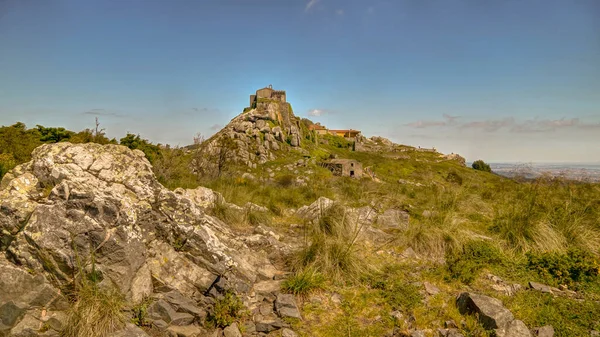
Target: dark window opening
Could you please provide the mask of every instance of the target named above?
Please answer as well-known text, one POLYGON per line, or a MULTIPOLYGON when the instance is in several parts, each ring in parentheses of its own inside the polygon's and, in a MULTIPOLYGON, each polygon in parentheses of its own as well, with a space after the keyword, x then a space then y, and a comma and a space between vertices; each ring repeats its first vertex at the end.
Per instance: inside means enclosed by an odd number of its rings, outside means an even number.
POLYGON ((353 177, 354 175, 354 171, 352 171, 354 170, 350 171, 350 176, 353 177))

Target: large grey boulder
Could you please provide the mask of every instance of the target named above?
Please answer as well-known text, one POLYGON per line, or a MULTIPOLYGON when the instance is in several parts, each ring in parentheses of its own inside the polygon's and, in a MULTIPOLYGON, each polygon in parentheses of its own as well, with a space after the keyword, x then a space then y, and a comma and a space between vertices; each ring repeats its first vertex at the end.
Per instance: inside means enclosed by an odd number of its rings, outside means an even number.
POLYGON ((525 324, 519 320, 515 320, 513 315, 509 310, 505 308, 500 300, 484 295, 466 292, 462 292, 457 299, 457 306, 461 314, 477 314, 479 321, 486 330, 494 330, 496 336, 501 337, 530 337, 531 333, 525 324))
POLYGON ((382 228, 389 229, 400 229, 404 230, 408 228, 409 218, 410 218, 408 212, 402 210, 396 209, 389 209, 380 214, 377 218, 377 222, 382 228))
MULTIPOLYGON (((56 143, 43 145, 33 150, 31 162, 20 165, 4 176, 0 184, 0 247, 12 260, 0 259, 0 306, 10 302, 27 310, 32 306, 45 307, 52 312, 66 309, 66 302, 57 288, 71 284, 74 275, 84 271, 91 271, 92 265, 102 281, 101 285, 117 287, 131 303, 136 303, 161 288, 177 291, 189 299, 208 289, 218 275, 224 275, 238 291, 249 290, 258 277, 259 268, 271 265, 266 257, 252 250, 232 232, 228 225, 204 212, 205 207, 209 206, 219 195, 206 189, 169 191, 158 182, 143 152, 116 145, 56 143)), ((192 308, 183 313, 194 317, 201 314, 192 308)), ((183 324, 189 320, 189 316, 179 315, 178 319, 183 324)), ((24 315, 18 314, 16 320, 23 319, 24 315)))
POLYGON ((477 314, 480 322, 484 328, 489 330, 496 329, 503 329, 508 326, 508 324, 514 320, 514 316, 509 310, 505 308, 500 300, 488 296, 466 292, 462 292, 457 299, 457 304, 460 314, 477 314))
POLYGON ((310 221, 317 221, 322 215, 326 211, 334 205, 334 201, 325 197, 319 197, 316 201, 309 205, 300 207, 296 212, 296 215, 301 218, 310 221))

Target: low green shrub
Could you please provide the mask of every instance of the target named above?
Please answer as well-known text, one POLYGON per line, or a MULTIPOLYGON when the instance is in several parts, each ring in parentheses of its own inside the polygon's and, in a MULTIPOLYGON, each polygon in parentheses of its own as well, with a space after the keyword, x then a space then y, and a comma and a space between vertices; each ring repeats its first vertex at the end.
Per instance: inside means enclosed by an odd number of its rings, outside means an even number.
POLYGON ((457 184, 458 185, 462 185, 463 183, 463 178, 457 173, 453 171, 452 171, 448 173, 445 179, 446 181, 457 184))
POLYGON ((417 286, 409 283, 391 282, 384 288, 384 297, 394 310, 401 310, 409 312, 422 302, 422 297, 417 286))
POLYGON ((515 293, 515 296, 507 297, 502 300, 508 309, 514 312, 518 312, 520 319, 524 321, 527 326, 537 326, 552 325, 557 336, 589 336, 591 330, 600 330, 600 322, 598 319, 600 311, 600 303, 595 301, 590 300, 580 301, 573 299, 536 292, 523 291, 515 293))
POLYGON ((487 172, 491 172, 491 169, 489 165, 482 160, 476 160, 476 161, 472 163, 472 168, 476 170, 487 172))
POLYGON ((149 326, 150 321, 148 321, 147 312, 148 305, 153 301, 149 298, 144 298, 143 300, 132 308, 132 317, 131 322, 136 325, 141 327, 144 326, 149 326))
POLYGON ((419 305, 423 298, 419 291, 419 287, 411 282, 404 273, 404 267, 396 265, 385 267, 381 272, 374 272, 364 277, 362 281, 371 288, 379 291, 382 298, 391 306, 392 310, 401 310, 409 312, 419 305))
POLYGON ((227 327, 237 320, 243 317, 243 311, 244 307, 241 299, 236 294, 231 291, 226 291, 223 297, 216 299, 213 309, 210 311, 207 317, 207 322, 211 325, 222 328, 227 327))
POLYGON ((285 188, 292 186, 294 182, 295 177, 291 174, 285 174, 287 175, 278 176, 275 180, 277 185, 278 185, 285 188))
POLYGON ((446 265, 450 278, 457 279, 466 284, 471 284, 477 277, 482 269, 487 266, 501 264, 503 261, 503 256, 500 250, 487 241, 468 241, 460 252, 453 252, 446 255, 446 265))
POLYGON ((545 282, 555 285, 563 284, 572 287, 576 287, 579 283, 597 280, 600 272, 600 264, 591 254, 578 249, 569 249, 566 254, 558 253, 527 253, 527 264, 530 269, 536 271, 545 282))

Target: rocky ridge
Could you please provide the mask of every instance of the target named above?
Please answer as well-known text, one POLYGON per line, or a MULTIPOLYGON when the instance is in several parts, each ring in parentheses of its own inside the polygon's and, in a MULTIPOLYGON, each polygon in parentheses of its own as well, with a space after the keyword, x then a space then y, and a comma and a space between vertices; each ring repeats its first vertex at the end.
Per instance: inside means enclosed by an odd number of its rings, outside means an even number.
POLYGON ((268 161, 275 160, 279 151, 288 151, 292 149, 301 149, 301 142, 303 135, 299 118, 294 115, 290 104, 273 100, 261 99, 254 108, 244 112, 231 120, 229 124, 209 139, 202 143, 199 149, 202 156, 198 156, 196 166, 208 171, 215 169, 216 161, 230 161, 245 165, 251 168, 256 168, 257 164, 262 164, 268 161))

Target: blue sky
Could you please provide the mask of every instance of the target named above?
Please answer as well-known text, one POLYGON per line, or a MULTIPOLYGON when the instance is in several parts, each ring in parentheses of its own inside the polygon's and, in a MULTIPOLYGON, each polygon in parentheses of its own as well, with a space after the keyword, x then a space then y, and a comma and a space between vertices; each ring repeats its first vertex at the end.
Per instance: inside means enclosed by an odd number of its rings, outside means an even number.
POLYGON ((118 0, 1 0, 0 5, 0 125, 8 125, 20 120, 31 127, 40 124, 79 130, 93 126, 96 115, 109 136, 119 138, 129 131, 156 142, 187 146, 197 132, 209 136, 248 106, 248 94, 269 84, 285 90, 296 114, 322 123, 331 128, 359 128, 366 136, 379 135, 404 144, 435 148, 445 153, 460 153, 469 160, 557 162, 600 162, 600 3, 596 0, 513 0, 491 1, 469 0, 241 0, 198 1, 118 0))

